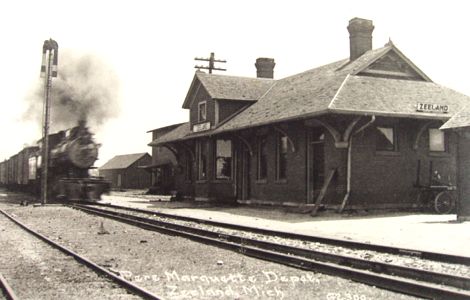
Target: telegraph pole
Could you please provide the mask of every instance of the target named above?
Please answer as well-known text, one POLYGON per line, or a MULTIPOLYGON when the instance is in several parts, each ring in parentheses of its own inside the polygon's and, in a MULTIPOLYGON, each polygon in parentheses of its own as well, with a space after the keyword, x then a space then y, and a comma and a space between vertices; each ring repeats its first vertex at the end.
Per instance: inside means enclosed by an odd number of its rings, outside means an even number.
POLYGON ((58 45, 56 41, 50 39, 44 41, 43 48, 43 52, 41 70, 41 78, 45 78, 45 97, 43 111, 43 125, 42 156, 42 181, 41 202, 43 205, 47 203, 48 180, 49 140, 49 130, 50 108, 50 91, 52 84, 52 77, 57 77, 58 49, 58 45))
POLYGON ((196 65, 195 68, 200 69, 208 69, 210 74, 211 74, 213 69, 214 70, 226 71, 226 69, 220 68, 216 68, 215 66, 215 62, 224 63, 226 63, 226 60, 216 60, 215 57, 214 52, 211 52, 210 57, 211 58, 200 58, 196 57, 195 60, 200 61, 205 61, 209 62, 209 66, 204 66, 196 65))

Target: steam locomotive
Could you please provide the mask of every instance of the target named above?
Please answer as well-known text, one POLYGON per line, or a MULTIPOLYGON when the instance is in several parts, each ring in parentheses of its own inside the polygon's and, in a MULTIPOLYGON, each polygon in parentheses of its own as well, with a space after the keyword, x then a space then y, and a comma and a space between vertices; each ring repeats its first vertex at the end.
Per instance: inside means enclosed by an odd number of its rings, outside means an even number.
MULTIPOLYGON (((78 201, 82 200, 95 201, 101 199, 101 194, 109 192, 111 183, 100 177, 89 176, 89 171, 98 157, 98 151, 99 145, 94 142, 92 134, 86 126, 85 121, 80 121, 78 126, 49 135, 48 140, 50 152, 48 162, 48 199, 78 201)), ((43 170, 42 153, 43 140, 39 140, 39 146, 26 147, 18 153, 0 163, 0 184, 12 190, 27 192, 40 196, 43 170)))

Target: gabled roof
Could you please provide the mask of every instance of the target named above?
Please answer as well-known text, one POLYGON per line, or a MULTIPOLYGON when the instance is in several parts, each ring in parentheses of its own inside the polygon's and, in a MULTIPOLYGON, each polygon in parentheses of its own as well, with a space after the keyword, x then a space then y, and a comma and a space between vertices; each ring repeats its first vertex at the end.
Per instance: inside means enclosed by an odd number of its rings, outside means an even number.
POLYGON ((162 144, 171 141, 175 141, 180 139, 190 134, 191 133, 190 126, 189 122, 187 122, 177 127, 173 130, 151 142, 147 145, 152 146, 157 146, 158 144, 162 144))
POLYGON ((121 169, 125 169, 129 167, 134 163, 140 159, 145 156, 151 156, 147 153, 134 153, 136 154, 132 154, 118 155, 114 157, 107 162, 98 169, 101 170, 121 169))
POLYGON ((343 60, 279 80, 276 83, 265 95, 252 105, 228 122, 220 127, 217 131, 222 131, 238 129, 271 123, 275 121, 287 120, 301 116, 319 114, 326 111, 330 102, 346 77, 347 73, 341 71, 338 73, 337 69, 347 61, 343 60))
POLYGON ((183 123, 179 123, 166 126, 157 128, 150 130, 147 131, 147 133, 154 132, 154 131, 161 132, 159 131, 164 131, 168 130, 169 131, 179 126, 180 125, 184 124, 184 121, 183 123))
POLYGON ((274 79, 262 78, 255 78, 231 76, 215 74, 208 74, 203 72, 197 71, 194 76, 193 81, 183 104, 183 108, 189 108, 194 97, 201 86, 206 89, 211 98, 216 99, 239 100, 255 101, 261 97, 274 83, 274 79))
MULTIPOLYGON (((345 59, 279 80, 260 81, 256 79, 250 82, 247 78, 196 73, 189 93, 194 89, 196 80, 207 89, 211 96, 222 97, 237 97, 241 100, 241 83, 248 85, 253 84, 252 88, 243 87, 248 90, 245 99, 256 98, 254 103, 233 118, 212 130, 197 134, 192 134, 189 124, 182 125, 163 137, 152 142, 153 145, 205 135, 214 135, 220 133, 285 121, 313 117, 329 113, 404 117, 438 119, 448 119, 470 101, 470 97, 436 84, 399 51, 393 43, 389 42, 384 47, 368 51, 354 61, 345 59), (417 102, 448 105, 449 110, 448 114, 418 112, 416 106, 417 102), (380 73, 378 68, 386 57, 392 62, 398 61, 408 72, 400 72, 380 73)), ((187 97, 185 105, 189 105, 187 97)))
POLYGON ((341 88, 330 104, 328 108, 331 112, 343 113, 366 114, 371 114, 387 116, 425 118, 448 119, 452 115, 459 111, 466 103, 470 101, 469 97, 455 91, 432 82, 410 80, 390 79, 365 76, 357 76, 351 75, 346 78, 341 88), (447 105, 449 109, 448 113, 431 113, 417 112, 416 103, 430 103, 440 105, 447 105))
POLYGON ((465 106, 461 111, 456 114, 442 126, 439 128, 444 130, 447 129, 454 129, 459 128, 470 127, 470 106, 465 106))
POLYGON ((357 75, 365 71, 370 67, 376 62, 385 57, 388 53, 392 52, 404 63, 418 75, 420 76, 423 81, 433 82, 422 70, 421 70, 408 58, 390 41, 382 48, 380 48, 372 52, 370 57, 368 59, 365 54, 357 60, 360 60, 363 56, 365 59, 362 63, 361 61, 356 65, 360 66, 350 74, 352 75, 357 75))

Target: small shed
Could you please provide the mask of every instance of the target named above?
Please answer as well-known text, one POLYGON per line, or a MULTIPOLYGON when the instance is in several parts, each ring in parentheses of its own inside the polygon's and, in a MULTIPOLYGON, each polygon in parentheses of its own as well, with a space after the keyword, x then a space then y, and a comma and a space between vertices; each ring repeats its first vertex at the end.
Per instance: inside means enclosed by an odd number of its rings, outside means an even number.
POLYGON ((151 156, 147 153, 136 153, 134 154, 117 155, 111 159, 99 168, 99 174, 111 182, 111 187, 121 189, 140 189, 149 188, 151 184, 151 174, 142 167, 149 165, 152 161, 151 156))

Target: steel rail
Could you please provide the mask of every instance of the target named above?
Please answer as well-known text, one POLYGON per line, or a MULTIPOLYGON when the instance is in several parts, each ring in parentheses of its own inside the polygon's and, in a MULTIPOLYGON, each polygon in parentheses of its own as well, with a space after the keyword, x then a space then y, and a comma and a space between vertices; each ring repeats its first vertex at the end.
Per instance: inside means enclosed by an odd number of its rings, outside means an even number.
POLYGON ((136 208, 126 207, 116 205, 92 202, 88 204, 145 213, 146 214, 169 218, 177 220, 193 222, 231 229, 245 231, 284 238, 297 239, 312 242, 317 242, 337 246, 366 250, 370 250, 385 253, 400 255, 406 255, 418 257, 424 259, 448 263, 452 263, 470 265, 470 257, 426 251, 389 246, 359 242, 341 239, 316 236, 259 228, 248 226, 202 219, 191 217, 181 216, 160 212, 136 208))
POLYGON ((82 211, 113 219, 143 228, 174 235, 179 235, 197 241, 236 251, 247 255, 303 269, 317 271, 358 281, 391 290, 422 297, 454 299, 470 299, 470 293, 436 285, 437 284, 448 284, 460 288, 466 288, 470 286, 469 279, 456 276, 432 272, 365 260, 288 246, 229 235, 182 225, 144 218, 97 208, 86 207, 79 205, 72 206, 82 211), (429 282, 419 282, 415 280, 424 280, 429 282), (395 276, 407 277, 401 278, 395 276))
MULTIPOLYGON (((440 273, 391 264, 379 262, 358 258, 309 249, 290 246, 249 238, 202 229, 168 222, 129 215, 113 211, 106 210, 101 212, 111 215, 134 219, 138 221, 176 230, 181 231, 189 232, 193 234, 205 236, 217 239, 221 239, 235 243, 247 245, 268 250, 274 250, 286 254, 291 254, 321 261, 330 262, 351 267, 369 270, 375 272, 404 277, 412 279, 426 281, 431 283, 448 285, 463 289, 470 289, 470 278, 440 273)), ((89 207, 82 207, 86 210, 89 207)))
POLYGON ((161 297, 154 294, 132 283, 125 279, 114 274, 84 257, 71 250, 56 243, 50 239, 43 235, 33 230, 1 209, 0 208, 0 212, 16 224, 29 233, 42 240, 53 247, 68 255, 72 257, 79 262, 87 266, 99 274, 106 276, 112 280, 120 286, 123 287, 129 291, 146 299, 157 300, 162 299, 161 297))
POLYGON ((5 293, 6 299, 11 300, 19 300, 15 293, 1 273, 0 274, 0 287, 5 293))

